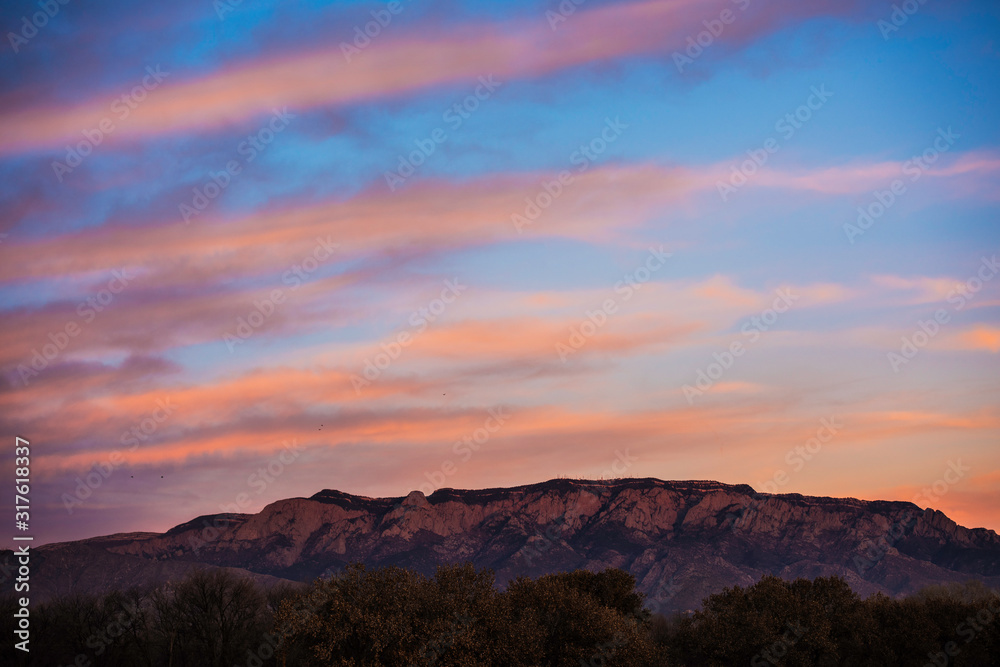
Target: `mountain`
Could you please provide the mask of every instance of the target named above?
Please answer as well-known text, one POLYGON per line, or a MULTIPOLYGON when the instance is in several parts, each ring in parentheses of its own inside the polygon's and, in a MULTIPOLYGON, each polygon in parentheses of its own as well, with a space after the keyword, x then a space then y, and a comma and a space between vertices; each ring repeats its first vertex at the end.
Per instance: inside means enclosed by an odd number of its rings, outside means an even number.
POLYGON ((649 478, 602 481, 559 479, 526 486, 478 490, 439 489, 428 497, 416 490, 404 498, 368 498, 326 489, 310 497, 275 501, 256 514, 220 514, 200 517, 163 533, 129 533, 47 545, 32 550, 32 600, 72 592, 98 592, 117 587, 174 580, 193 566, 237 568, 264 582, 307 581, 339 570, 354 560, 371 566, 398 565, 431 574, 438 564, 465 561, 494 570, 501 585, 515 577, 582 568, 597 570, 614 566, 633 573, 651 608, 665 613, 696 608, 702 598, 727 586, 751 584, 767 573, 789 578, 840 575, 864 597, 879 590, 891 595, 911 593, 929 584, 979 579, 994 587, 1000 586, 1000 536, 991 530, 962 528, 935 509, 922 510, 911 503, 756 493, 750 486, 704 481, 665 481, 649 478))

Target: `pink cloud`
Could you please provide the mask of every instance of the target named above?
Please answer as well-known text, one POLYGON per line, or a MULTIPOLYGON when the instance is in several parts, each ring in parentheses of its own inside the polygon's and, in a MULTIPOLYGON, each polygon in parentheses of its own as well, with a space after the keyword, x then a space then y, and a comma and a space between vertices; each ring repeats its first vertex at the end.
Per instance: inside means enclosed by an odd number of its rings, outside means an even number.
MULTIPOLYGON (((702 20, 716 19, 723 8, 734 9, 729 1, 647 0, 579 10, 554 30, 543 17, 523 19, 499 28, 485 25, 464 25, 444 35, 429 35, 425 26, 400 36, 387 35, 348 62, 338 46, 266 60, 234 64, 205 77, 182 79, 181 72, 172 73, 115 128, 108 141, 217 127, 267 116, 276 108, 289 107, 292 112, 404 94, 434 86, 470 82, 491 74, 501 81, 541 76, 569 67, 642 54, 667 53, 685 48, 687 38, 703 30, 702 20)), ((103 118, 114 118, 108 104, 121 93, 115 90, 66 109, 61 105, 17 109, 0 115, 0 154, 43 148, 57 148, 81 138, 80 131, 97 127, 103 118)), ((786 1, 751 8, 716 40, 722 44, 742 44, 788 23, 821 15, 851 15, 854 3, 814 2, 805 4, 786 1)))

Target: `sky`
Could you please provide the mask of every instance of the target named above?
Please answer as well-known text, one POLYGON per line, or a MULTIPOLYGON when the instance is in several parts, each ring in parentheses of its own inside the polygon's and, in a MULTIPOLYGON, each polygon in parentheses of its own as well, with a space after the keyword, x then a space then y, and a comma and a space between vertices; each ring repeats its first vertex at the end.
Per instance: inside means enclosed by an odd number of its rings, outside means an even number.
POLYGON ((187 0, 159 3, 15 0, 0 9, 0 431, 8 441, 1 471, 8 482, 21 475, 15 437, 30 442, 30 530, 38 544, 129 531, 161 531, 206 513, 259 511, 270 502, 331 489, 373 497, 399 497, 415 490, 514 486, 556 478, 646 477, 746 483, 763 492, 910 501, 940 510, 964 526, 1000 529, 1000 265, 1000 126, 1000 7, 995 2, 726 0, 267 3, 254 0, 187 0))

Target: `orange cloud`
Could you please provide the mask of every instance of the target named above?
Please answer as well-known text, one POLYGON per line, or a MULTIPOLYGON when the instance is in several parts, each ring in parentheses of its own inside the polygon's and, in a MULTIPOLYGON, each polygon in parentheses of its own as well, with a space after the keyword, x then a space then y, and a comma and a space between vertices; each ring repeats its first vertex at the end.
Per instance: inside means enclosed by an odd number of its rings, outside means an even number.
MULTIPOLYGON (((326 244, 340 244, 333 261, 377 252, 435 248, 454 248, 496 240, 557 236, 598 242, 619 238, 625 229, 641 224, 666 208, 701 192, 714 191, 719 178, 725 178, 729 165, 721 164, 704 168, 645 165, 619 165, 596 168, 577 175, 553 204, 530 221, 515 223, 514 215, 525 216, 526 199, 538 195, 540 182, 552 173, 495 174, 462 184, 429 180, 388 197, 372 189, 347 201, 271 208, 236 221, 219 222, 207 218, 184 225, 179 218, 150 225, 112 225, 36 240, 3 244, 3 252, 19 260, 0 262, 0 280, 30 281, 58 275, 88 277, 124 267, 142 267, 142 275, 160 285, 196 286, 234 277, 287 271, 326 244)), ((838 186, 826 182, 829 170, 791 174, 760 172, 760 184, 786 189, 813 189, 813 183, 826 183, 820 191, 867 192, 872 187, 865 167, 838 186)), ((977 178, 983 171, 965 170, 962 178, 977 178)))
MULTIPOLYGON (((488 408, 356 409, 349 411, 335 410, 335 394, 332 401, 301 405, 299 414, 284 414, 280 409, 275 415, 255 420, 246 418, 199 426, 197 416, 207 411, 179 397, 176 422, 164 427, 164 435, 128 451, 115 437, 88 446, 85 451, 59 451, 38 455, 39 467, 47 477, 62 472, 79 472, 119 451, 130 465, 180 464, 198 457, 229 457, 280 450, 283 440, 296 440, 301 446, 327 448, 346 443, 382 445, 441 443, 449 445, 483 425, 488 408)), ((667 434, 692 447, 703 437, 706 420, 712 423, 717 432, 724 431, 734 437, 742 423, 760 421, 760 406, 736 409, 724 407, 621 413, 606 411, 576 412, 557 406, 507 406, 511 417, 497 437, 514 449, 535 449, 531 442, 540 437, 548 442, 563 439, 576 443, 590 442, 594 448, 607 449, 607 442, 647 442, 667 434)), ((766 436, 750 434, 740 438, 745 446, 764 443, 766 436)), ((88 426, 86 420, 75 423, 76 428, 88 426)), ((212 406, 222 402, 213 395, 212 406)), ((275 395, 284 387, 276 386, 275 395)))
POLYGON ((1000 429, 1000 415, 984 411, 962 414, 954 414, 916 410, 901 410, 897 411, 869 412, 857 416, 858 424, 875 429, 884 428, 880 435, 888 435, 892 433, 923 432, 931 430, 985 430, 1000 429))
POLYGON ((947 297, 955 292, 962 284, 959 280, 947 278, 935 278, 927 277, 905 278, 893 275, 877 275, 872 277, 872 281, 876 286, 893 290, 917 292, 915 296, 911 298, 906 302, 916 304, 944 301, 947 297))
MULTIPOLYGON (((581 317, 570 321, 561 321, 521 318, 467 321, 448 326, 431 328, 413 343, 414 353, 435 357, 485 360, 489 359, 510 361, 519 357, 531 357, 543 360, 556 360, 556 343, 567 345, 574 329, 578 330, 585 318, 581 317)), ((615 314, 609 318, 606 330, 602 329, 591 338, 585 338, 581 347, 589 352, 636 352, 645 347, 667 345, 691 333, 696 327, 689 324, 681 325, 661 320, 653 323, 643 322, 644 316, 640 314, 615 314)))
POLYGON ((457 247, 491 240, 556 235, 590 239, 610 236, 623 226, 638 225, 667 203, 674 201, 707 184, 697 171, 641 165, 595 169, 577 175, 559 198, 519 235, 511 216, 524 213, 526 197, 537 195, 542 178, 551 178, 551 174, 499 174, 462 185, 433 180, 390 197, 372 190, 348 201, 268 210, 234 222, 216 223, 206 220, 185 225, 178 219, 140 227, 128 225, 107 226, 48 239, 4 245, 4 252, 18 253, 21 262, 0 262, 0 279, 35 279, 141 266, 146 277, 156 276, 161 284, 201 285, 216 276, 256 275, 287 270, 314 252, 321 241, 341 245, 334 260, 381 251, 419 247, 457 247))
POLYGON ((971 350, 987 350, 993 353, 1000 353, 1000 328, 992 327, 982 325, 961 334, 957 337, 957 341, 964 349, 971 350))
POLYGON ((694 288, 694 293, 701 297, 722 303, 729 307, 746 311, 754 309, 761 303, 760 295, 753 291, 738 287, 728 276, 717 275, 694 288))

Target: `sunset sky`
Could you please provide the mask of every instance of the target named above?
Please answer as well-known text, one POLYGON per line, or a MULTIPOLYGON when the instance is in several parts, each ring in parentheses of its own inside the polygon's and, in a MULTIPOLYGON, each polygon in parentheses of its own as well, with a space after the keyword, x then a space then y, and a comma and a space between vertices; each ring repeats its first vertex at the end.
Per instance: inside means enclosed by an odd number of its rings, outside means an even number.
POLYGON ((8 443, 1 470, 12 484, 14 436, 31 441, 32 531, 42 542, 169 527, 226 508, 253 513, 275 500, 333 489, 369 496, 402 496, 415 489, 513 486, 564 476, 719 480, 770 492, 916 501, 969 526, 1000 529, 1000 126, 1000 6, 995 2, 724 0, 265 3, 254 0, 77 3, 4 2, 0 106, 0 418, 8 443))

